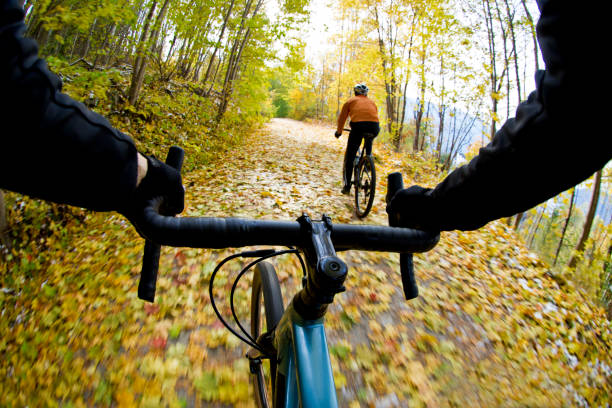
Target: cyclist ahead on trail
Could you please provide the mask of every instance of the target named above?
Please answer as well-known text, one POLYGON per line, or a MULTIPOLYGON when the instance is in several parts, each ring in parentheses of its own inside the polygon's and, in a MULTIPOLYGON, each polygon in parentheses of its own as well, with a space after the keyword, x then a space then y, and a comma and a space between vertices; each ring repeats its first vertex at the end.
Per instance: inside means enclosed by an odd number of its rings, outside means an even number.
MULTIPOLYGON (((369 89, 365 84, 357 84, 354 88, 355 95, 345 102, 338 117, 337 128, 335 135, 337 138, 341 136, 347 118, 350 117, 350 122, 351 130, 347 144, 344 161, 343 172, 343 183, 342 194, 348 194, 350 191, 354 160, 361 144, 364 134, 368 133, 377 136, 380 130, 377 105, 367 96, 369 89)), ((372 143, 373 139, 367 138, 364 146, 368 155, 372 155, 372 143)))

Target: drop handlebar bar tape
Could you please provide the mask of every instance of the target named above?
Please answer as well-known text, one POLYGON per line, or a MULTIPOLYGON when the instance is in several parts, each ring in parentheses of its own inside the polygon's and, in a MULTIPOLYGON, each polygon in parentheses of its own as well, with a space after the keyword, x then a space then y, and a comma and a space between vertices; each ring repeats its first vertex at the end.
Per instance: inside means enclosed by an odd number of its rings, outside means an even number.
MULTIPOLYGON (((403 289, 406 299, 409 300, 416 298, 419 294, 414 272, 413 253, 400 253, 400 269, 403 289)), ((403 189, 403 182, 401 173, 396 172, 388 175, 388 185, 386 199, 387 204, 399 190, 403 189)), ((391 227, 394 222, 389 216, 389 223, 391 227)))
MULTIPOLYGON (((143 300, 153 302, 155 297, 157 276, 158 274, 161 245, 155 243, 149 240, 146 240, 144 249, 142 267, 140 280, 138 288, 138 297, 143 300)), ((177 146, 172 146, 169 150, 166 160, 166 164, 180 171, 182 167, 184 155, 184 150, 177 146)))
MULTIPOLYGON (((153 199, 145 209, 143 214, 144 218, 140 228, 142 234, 155 242, 168 246, 181 247, 219 249, 253 246, 285 246, 306 247, 310 241, 308 236, 304 236, 303 229, 297 221, 285 221, 236 218, 202 217, 169 217, 158 214, 160 204, 158 199, 153 199)), ((373 225, 334 224, 331 233, 331 238, 336 251, 351 250, 394 252, 425 252, 433 248, 439 240, 439 234, 430 232, 404 228, 373 225)))

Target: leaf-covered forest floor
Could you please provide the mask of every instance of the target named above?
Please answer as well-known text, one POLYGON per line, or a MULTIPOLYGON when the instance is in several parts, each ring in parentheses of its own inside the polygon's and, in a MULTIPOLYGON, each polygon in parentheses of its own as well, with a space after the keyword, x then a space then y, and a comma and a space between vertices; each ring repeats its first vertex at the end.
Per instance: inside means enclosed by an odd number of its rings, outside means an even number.
MULTIPOLYGON (((568 284, 554 279, 536 255, 530 252, 504 223, 498 220, 475 232, 445 232, 434 251, 414 257, 421 297, 406 303, 401 293, 397 254, 349 252, 339 254, 350 266, 346 292, 337 296, 326 321, 340 407, 417 407, 490 406, 523 407, 608 406, 612 387, 611 326, 603 312, 568 284)), ((136 294, 143 243, 126 220, 115 214, 98 214, 57 206, 32 208, 42 213, 37 225, 19 225, 23 245, 0 258, 0 304, 2 309, 0 351, 0 406, 252 406, 245 347, 219 324, 210 305, 207 284, 216 262, 235 251, 220 251, 164 248, 155 304, 139 301, 136 294)), ((184 174, 187 193, 185 216, 238 216, 293 220, 305 210, 315 217, 328 213, 334 222, 362 222, 353 217, 353 197, 340 195, 342 160, 346 136, 336 141, 332 128, 277 118, 207 166, 184 174)), ((375 142, 379 180, 374 208, 366 223, 386 224, 384 200, 387 173, 401 170, 406 183, 434 184, 435 180, 423 162, 392 152, 375 142)), ((301 279, 295 258, 286 256, 275 261, 288 299, 301 279)), ((227 294, 242 264, 238 261, 221 272, 215 294, 223 312, 228 315, 227 294)), ((242 280, 235 300, 241 317, 245 319, 250 299, 249 278, 242 280)), ((7 198, 12 206, 30 206, 32 201, 10 193, 7 198)))

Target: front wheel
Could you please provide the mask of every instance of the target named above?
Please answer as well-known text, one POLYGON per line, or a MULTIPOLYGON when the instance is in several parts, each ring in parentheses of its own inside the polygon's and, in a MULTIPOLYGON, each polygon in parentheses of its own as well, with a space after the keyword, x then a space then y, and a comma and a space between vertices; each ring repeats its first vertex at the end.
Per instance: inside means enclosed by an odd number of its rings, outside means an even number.
MULTIPOLYGON (((254 339, 258 339, 262 334, 274 329, 282 317, 284 310, 282 295, 278 278, 274 268, 270 263, 262 262, 257 264, 254 273, 252 288, 251 309, 251 334, 254 339)), ((276 386, 275 382, 277 369, 276 356, 271 356, 259 365, 253 377, 254 392, 258 407, 267 408, 275 406, 272 401, 276 386), (269 362, 269 366, 264 366, 269 362)))
POLYGON ((358 163, 355 174, 355 199, 356 215, 360 218, 366 217, 369 213, 372 207, 375 193, 376 179, 374 161, 372 155, 365 155, 358 163))

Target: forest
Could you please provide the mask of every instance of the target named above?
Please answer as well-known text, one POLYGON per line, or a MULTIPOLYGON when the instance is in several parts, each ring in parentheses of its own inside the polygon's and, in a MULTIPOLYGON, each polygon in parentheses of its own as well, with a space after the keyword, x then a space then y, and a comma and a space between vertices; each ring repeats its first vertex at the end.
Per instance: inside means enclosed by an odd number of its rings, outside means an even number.
MULTIPOLYGON (((111 124, 132 137, 141 152, 162 157, 172 144, 185 148, 186 216, 242 216, 280 219, 295 218, 304 210, 331 214, 340 222, 362 222, 351 215, 350 202, 340 196, 340 170, 345 140, 332 138, 338 113, 357 83, 366 83, 378 107, 382 129, 374 147, 378 174, 401 170, 407 182, 432 187, 459 166, 474 158, 535 87, 534 72, 545 68, 536 38, 537 6, 533 0, 22 0, 27 35, 39 44, 39 55, 62 80, 64 92, 110 120, 111 124), (302 185, 293 180, 309 177, 302 185)), ((413 323, 417 329, 405 334, 401 325, 380 328, 397 288, 370 277, 353 278, 366 288, 381 284, 381 292, 374 295, 365 289, 341 302, 347 309, 330 317, 333 366, 342 406, 383 406, 392 393, 403 407, 409 399, 417 406, 568 406, 608 406, 611 391, 612 247, 611 169, 608 165, 585 182, 524 213, 489 224, 479 232, 448 233, 431 255, 416 259, 428 297, 415 303, 413 321, 398 314, 396 321, 413 323), (354 327, 367 327, 372 352, 351 344, 347 334, 354 327), (450 334, 453 324, 483 340, 478 344, 450 334), (414 356, 400 353, 402 342, 415 346, 414 356), (499 390, 484 380, 494 370, 499 390), (421 378, 405 380, 416 366, 421 378), (520 283, 509 288, 499 276, 520 283), (364 373, 353 385, 357 367, 364 373), (469 289, 459 289, 458 282, 468 282, 469 289), (451 273, 448 288, 441 283, 451 273)), ((208 282, 214 263, 226 252, 168 249, 161 258, 169 276, 160 278, 161 302, 145 305, 134 297, 142 242, 121 217, 36 200, 0 189, 0 307, 2 311, 0 406, 252 406, 246 368, 236 351, 238 343, 219 327, 199 286, 208 282)), ((353 264, 383 270, 393 263, 380 255, 356 255, 347 255, 353 264)), ((383 181, 369 223, 386 224, 383 181)), ((283 283, 295 288, 299 279, 284 271, 283 283)), ((281 262, 289 271, 295 261, 284 257, 281 262)))

